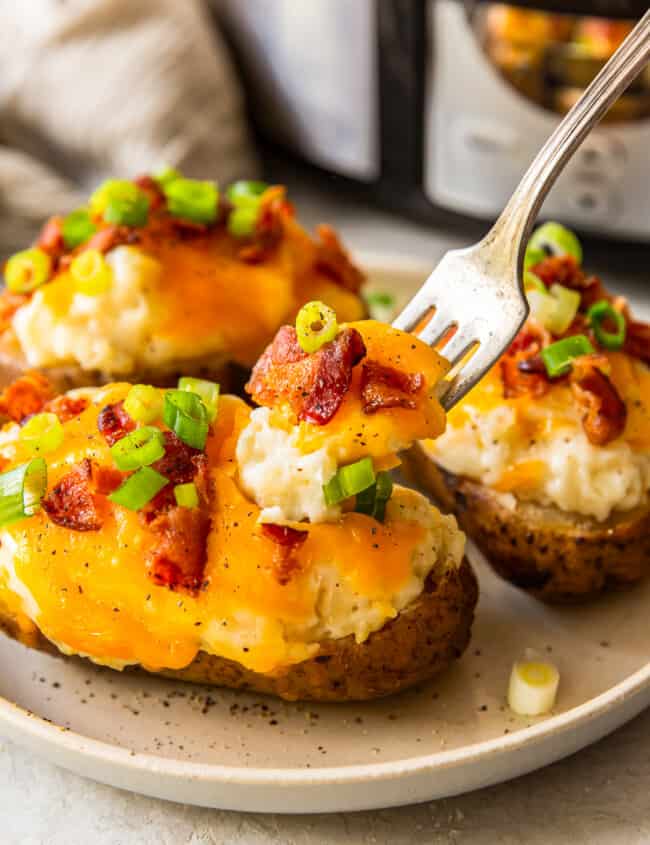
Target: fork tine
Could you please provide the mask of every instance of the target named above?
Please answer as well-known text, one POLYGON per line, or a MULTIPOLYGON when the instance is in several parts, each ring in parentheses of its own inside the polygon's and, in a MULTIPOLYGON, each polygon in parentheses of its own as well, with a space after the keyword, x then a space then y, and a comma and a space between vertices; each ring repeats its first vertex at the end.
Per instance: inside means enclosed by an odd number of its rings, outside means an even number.
POLYGON ((466 394, 483 376, 490 368, 494 362, 494 352, 486 345, 480 345, 471 358, 460 370, 455 377, 448 381, 446 387, 440 390, 438 395, 443 408, 447 411, 463 398, 466 394))
POLYGON ((459 328, 450 340, 443 347, 438 350, 443 356, 449 360, 452 365, 456 364, 478 340, 477 333, 474 326, 470 323, 459 328))
POLYGON ((433 304, 430 293, 425 290, 425 286, 419 290, 417 294, 413 297, 393 322, 393 326, 398 329, 409 332, 413 331, 416 327, 426 316, 433 304))
POLYGON ((456 324, 455 318, 445 309, 439 306, 430 320, 417 334, 418 338, 429 346, 434 346, 440 342, 448 330, 456 324))

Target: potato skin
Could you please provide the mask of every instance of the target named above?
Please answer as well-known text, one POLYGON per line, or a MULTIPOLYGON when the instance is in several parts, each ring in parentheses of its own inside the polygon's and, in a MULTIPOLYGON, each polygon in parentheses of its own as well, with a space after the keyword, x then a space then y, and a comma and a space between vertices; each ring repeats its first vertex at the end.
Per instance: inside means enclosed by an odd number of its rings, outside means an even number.
MULTIPOLYGON (((364 643, 358 645, 352 636, 337 640, 324 641, 316 656, 275 675, 263 675, 252 671, 233 661, 200 652, 190 665, 180 670, 167 670, 155 673, 181 680, 274 695, 289 701, 302 700, 337 702, 368 700, 400 692, 441 672, 460 656, 468 645, 478 593, 477 582, 468 560, 464 559, 458 568, 452 567, 430 575, 420 596, 380 630, 372 633, 364 643)), ((0 630, 30 647, 58 655, 57 649, 37 629, 25 630, 0 606, 0 630)))
POLYGON ((495 491, 477 482, 445 472, 429 457, 422 445, 416 444, 404 458, 404 467, 407 475, 430 492, 445 510, 456 515, 461 526, 474 541, 497 573, 505 579, 545 602, 564 603, 588 600, 605 591, 629 587, 650 573, 650 505, 615 514, 603 522, 533 503, 518 501, 514 509, 507 508, 495 491))

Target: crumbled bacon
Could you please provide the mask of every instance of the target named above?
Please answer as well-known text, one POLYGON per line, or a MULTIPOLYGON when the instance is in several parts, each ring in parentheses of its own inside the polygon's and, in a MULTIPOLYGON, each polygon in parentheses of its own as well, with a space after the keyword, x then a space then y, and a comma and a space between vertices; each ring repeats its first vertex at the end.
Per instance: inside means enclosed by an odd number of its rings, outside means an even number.
POLYGON ((148 527, 157 535, 156 547, 150 558, 150 575, 156 583, 173 588, 182 588, 192 591, 197 590, 203 582, 205 565, 207 558, 207 538, 210 527, 210 518, 205 508, 199 507, 190 509, 176 506, 154 516, 148 527))
POLYGON ((238 253, 238 257, 247 263, 257 263, 264 260, 270 251, 274 249, 283 237, 285 220, 293 216, 293 206, 287 201, 285 188, 281 186, 273 186, 265 191, 261 200, 260 209, 252 242, 244 246, 238 253))
POLYGON ((607 444, 621 435, 624 431, 627 417, 627 409, 615 386, 598 366, 599 360, 597 356, 584 356, 574 360, 569 379, 573 393, 583 414, 583 426, 590 443, 601 446, 607 444))
POLYGON ((279 400, 288 401, 299 419, 322 425, 330 421, 338 410, 350 386, 353 368, 367 354, 362 337, 356 329, 346 328, 340 331, 336 338, 311 355, 304 352, 299 345, 295 329, 289 326, 283 326, 255 366, 245 389, 261 404, 273 405, 279 400))
POLYGON ((36 242, 36 246, 48 254, 55 260, 61 257, 65 251, 65 246, 63 236, 63 223, 62 218, 57 216, 49 219, 43 227, 36 242))
POLYGON ((650 365, 650 324, 631 320, 628 320, 626 328, 626 337, 624 347, 624 352, 641 360, 650 365))
POLYGON ((92 467, 90 459, 84 459, 62 478, 49 494, 42 499, 42 506, 54 523, 78 531, 95 531, 101 528, 102 522, 91 487, 92 467))
POLYGON ((102 433, 110 447, 120 440, 127 434, 135 429, 135 423, 125 410, 123 400, 119 402, 107 405, 99 412, 97 423, 100 433, 102 433))
POLYGON ((165 195, 158 183, 149 175, 142 175, 134 180, 134 183, 146 194, 149 201, 149 207, 151 211, 155 211, 162 207, 165 203, 165 195))
POLYGON ((294 574, 300 570, 300 564, 295 553, 307 539, 308 532, 297 530, 287 526, 266 523, 261 526, 261 534, 275 544, 273 560, 273 572, 279 584, 286 585, 294 574))
POLYGON ((4 331, 8 328, 15 313, 30 300, 29 295, 12 293, 6 287, 0 294, 0 332, 4 331))
POLYGON ((529 323, 515 338, 509 349, 501 359, 499 363, 504 392, 504 398, 514 398, 526 395, 540 397, 548 391, 550 384, 545 367, 539 368, 539 353, 546 343, 548 338, 545 331, 529 323))
POLYGON ((343 247, 336 233, 330 226, 324 224, 317 227, 319 241, 316 247, 315 266, 344 288, 354 293, 358 293, 365 280, 364 274, 356 267, 343 247))
POLYGON ((383 409, 399 407, 407 409, 415 409, 417 405, 417 396, 422 390, 424 383, 424 376, 420 373, 409 374, 391 367, 385 366, 376 361, 368 360, 362 364, 361 387, 361 395, 363 411, 367 414, 371 414, 383 409))
POLYGON ((64 394, 56 397, 46 403, 43 408, 44 411, 54 413, 62 423, 66 422, 79 416, 87 407, 89 403, 88 399, 84 397, 71 397, 64 394))
POLYGON ((35 371, 27 373, 14 381, 0 393, 0 416, 4 416, 14 421, 19 422, 29 416, 42 411, 46 404, 53 396, 54 391, 49 381, 39 373, 35 371))
POLYGON ((553 284, 559 284, 577 291, 581 294, 580 310, 586 310, 595 302, 602 299, 611 299, 598 276, 588 276, 584 273, 576 259, 571 256, 566 255, 562 256, 550 256, 529 269, 549 287, 553 284))
POLYGON ((93 474, 92 478, 96 492, 106 496, 115 491, 120 485, 125 477, 124 473, 110 466, 101 465, 93 467, 93 474))
POLYGON ((95 233, 83 246, 83 250, 92 249, 97 250, 102 253, 107 253, 108 251, 121 244, 129 243, 131 233, 128 227, 115 225, 104 228, 95 233))

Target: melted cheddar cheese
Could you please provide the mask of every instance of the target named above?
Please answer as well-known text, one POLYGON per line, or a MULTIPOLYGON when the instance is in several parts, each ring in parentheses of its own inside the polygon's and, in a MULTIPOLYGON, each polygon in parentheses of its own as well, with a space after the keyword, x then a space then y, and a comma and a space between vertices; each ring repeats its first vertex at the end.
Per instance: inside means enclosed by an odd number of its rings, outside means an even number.
MULTIPOLYGON (((154 537, 136 513, 103 500, 103 525, 98 531, 75 531, 54 523, 44 511, 0 530, 0 602, 13 610, 26 629, 32 622, 64 652, 79 654, 115 667, 138 663, 150 669, 179 668, 189 664, 200 650, 232 659, 255 671, 270 673, 314 655, 322 638, 353 635, 360 641, 379 628, 418 595, 432 567, 459 564, 464 543, 452 517, 441 517, 420 494, 397 487, 382 525, 362 514, 344 513, 335 523, 301 524, 309 536, 296 552, 297 572, 287 584, 280 584, 274 573, 275 544, 259 531, 260 508, 240 488, 235 454, 237 442, 251 415, 250 408, 238 398, 223 396, 205 448, 214 489, 204 586, 195 595, 155 584, 148 575, 145 561, 154 537)), ((64 423, 64 443, 48 456, 48 490, 79 461, 87 457, 101 465, 111 465, 110 450, 97 427, 98 412, 106 405, 124 399, 130 385, 114 384, 88 393, 92 401, 79 417, 64 423)), ((11 423, 0 435, 0 456, 7 468, 30 458, 18 436, 19 427, 11 423)))

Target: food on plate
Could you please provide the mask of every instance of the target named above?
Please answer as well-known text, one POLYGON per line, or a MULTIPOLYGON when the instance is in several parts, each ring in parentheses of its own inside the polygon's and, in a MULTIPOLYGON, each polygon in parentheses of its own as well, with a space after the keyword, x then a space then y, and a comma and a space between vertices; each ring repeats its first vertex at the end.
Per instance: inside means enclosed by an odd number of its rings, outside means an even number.
POLYGON ((446 509, 456 513, 463 528, 473 538, 500 575, 547 601, 575 600, 634 583, 650 571, 650 326, 634 318, 624 299, 609 294, 599 278, 582 270, 580 245, 574 235, 557 224, 546 224, 533 235, 526 253, 526 287, 532 313, 505 355, 449 415, 446 432, 436 441, 417 445, 407 461, 412 472, 431 490, 446 509))
POLYGON ((444 428, 444 414, 434 392, 447 367, 445 360, 412 336, 371 320, 339 325, 334 312, 322 302, 311 302, 300 311, 295 326, 282 326, 254 368, 247 389, 259 406, 254 410, 236 396, 221 395, 215 382, 183 377, 174 390, 121 382, 56 395, 40 374, 25 375, 0 396, 5 413, 13 419, 0 433, 0 619, 6 631, 26 644, 82 656, 117 669, 133 666, 183 679, 271 693, 287 699, 354 700, 388 695, 432 676, 461 655, 469 639, 478 587, 464 555, 464 537, 453 516, 444 516, 419 493, 393 484, 388 470, 399 462, 397 454, 417 438, 437 436, 444 428))
POLYGON ((180 373, 224 381, 232 374, 232 364, 248 370, 282 324, 293 319, 301 305, 309 299, 323 300, 347 321, 365 317, 365 307, 358 293, 364 277, 351 261, 330 226, 320 226, 314 240, 298 224, 283 187, 250 181, 236 182, 222 194, 215 183, 188 179, 171 170, 133 180, 109 180, 96 190, 86 207, 47 222, 35 245, 9 258, 4 271, 6 288, 0 295, 0 383, 6 384, 28 369, 40 369, 60 390, 119 379, 171 385, 180 373))
POLYGON ((508 705, 513 712, 525 716, 539 716, 544 715, 551 711, 555 704, 560 678, 559 672, 554 664, 548 661, 532 660, 524 660, 514 663, 511 673, 508 690, 508 705))

